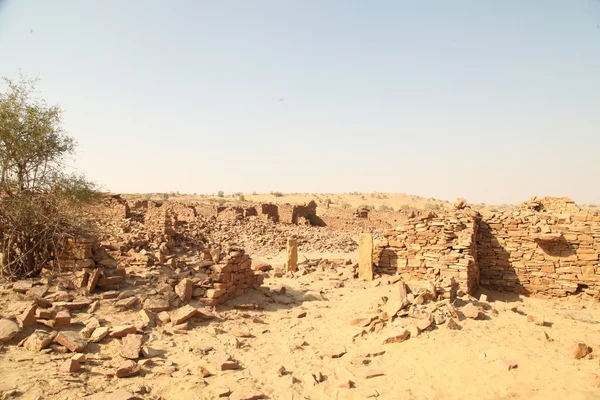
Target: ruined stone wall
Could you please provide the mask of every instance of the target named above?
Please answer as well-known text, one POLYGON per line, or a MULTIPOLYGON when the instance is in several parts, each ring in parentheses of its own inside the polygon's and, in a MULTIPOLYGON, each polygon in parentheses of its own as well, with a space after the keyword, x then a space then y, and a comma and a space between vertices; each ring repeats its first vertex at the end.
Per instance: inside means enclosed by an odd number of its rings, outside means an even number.
POLYGON ((206 291, 206 297, 210 299, 215 299, 217 303, 222 303, 232 298, 240 296, 247 292, 251 288, 259 288, 262 284, 265 277, 261 274, 256 274, 251 268, 251 259, 242 248, 231 248, 228 253, 219 263, 214 265, 209 268, 212 273, 210 276, 213 288, 206 291))
POLYGON ((279 222, 279 211, 277 205, 270 203, 265 203, 267 204, 262 204, 258 207, 260 207, 260 217, 265 219, 269 219, 273 221, 274 222, 279 222))
POLYGON ((215 205, 202 203, 199 203, 194 206, 197 215, 200 215, 207 218, 216 216, 217 214, 217 208, 215 205))
POLYGON ((520 293, 540 293, 552 296, 563 296, 574 293, 583 292, 600 298, 600 270, 599 266, 600 242, 600 217, 599 213, 579 209, 570 199, 545 199, 537 200, 545 211, 536 211, 537 206, 530 201, 518 208, 485 216, 482 222, 477 242, 479 265, 481 274, 480 285, 497 290, 512 291, 520 293))
POLYGON ((472 292, 477 286, 479 275, 477 262, 476 237, 480 219, 480 215, 469 208, 454 210, 435 212, 429 212, 409 219, 392 230, 385 233, 381 239, 376 240, 374 252, 374 263, 377 268, 390 272, 396 272, 403 276, 405 280, 433 280, 453 277, 464 292, 472 292))
POLYGON ((230 206, 218 206, 217 209, 217 220, 239 220, 244 218, 244 210, 242 207, 230 206))

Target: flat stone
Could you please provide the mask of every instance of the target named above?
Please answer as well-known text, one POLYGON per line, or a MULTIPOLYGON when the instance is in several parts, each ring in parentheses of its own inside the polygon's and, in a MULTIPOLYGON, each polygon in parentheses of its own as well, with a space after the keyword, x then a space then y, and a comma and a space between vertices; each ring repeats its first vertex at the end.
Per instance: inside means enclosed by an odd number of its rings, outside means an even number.
POLYGON ((48 285, 37 285, 39 286, 34 286, 26 292, 26 296, 30 298, 42 298, 47 292, 49 288, 48 285))
POLYGON ((124 378, 134 376, 139 374, 141 369, 135 361, 131 360, 127 360, 120 364, 116 371, 116 376, 119 378, 124 378))
POLYGON ((300 312, 296 312, 294 316, 296 317, 294 318, 302 318, 306 317, 307 313, 306 311, 298 311, 300 312))
POLYGON ((67 310, 61 310, 56 313, 56 314, 54 318, 54 327, 63 327, 67 326, 71 324, 71 315, 69 311, 67 310))
POLYGON ((410 336, 410 332, 406 329, 401 329, 395 334, 387 338, 383 341, 383 344, 400 343, 407 340, 410 336))
POLYGON ((480 309, 472 303, 468 303, 467 305, 463 307, 461 311, 465 316, 465 317, 473 319, 478 319, 480 315, 480 309))
POLYGON ((211 364, 219 371, 232 370, 239 369, 240 365, 235 361, 233 361, 229 355, 223 352, 218 352, 213 355, 209 359, 211 364))
POLYGON ((74 353, 81 353, 85 351, 88 342, 82 338, 78 333, 74 332, 64 331, 66 332, 61 332, 55 337, 54 341, 65 347, 70 351, 74 353))
POLYGON ((13 291, 21 293, 25 293, 33 287, 33 283, 30 281, 21 280, 13 283, 13 288, 12 286, 13 291))
POLYGON ((206 368, 202 366, 200 366, 198 370, 197 375, 201 377, 202 378, 204 378, 212 376, 212 373, 206 368))
POLYGON ((48 347, 52 342, 57 334, 56 332, 50 333, 44 332, 46 331, 36 330, 25 340, 24 344, 24 348, 30 351, 38 352, 48 347))
POLYGON ((6 319, 0 319, 0 342, 8 342, 14 338, 20 330, 18 324, 10 320, 6 319))
POLYGON ((59 301, 61 302, 55 302, 53 303, 53 307, 57 309, 62 308, 64 308, 71 311, 80 310, 85 308, 89 306, 92 302, 92 300, 88 299, 74 299, 74 300, 67 302, 59 301))
POLYGON ((246 388, 240 388, 235 390, 229 395, 229 400, 253 400, 264 399, 267 397, 262 393, 256 389, 246 388))
POLYGON ((138 303, 138 299, 135 297, 128 297, 117 301, 114 305, 117 309, 118 308, 125 310, 129 309, 136 305, 138 303))
POLYGON ((71 358, 71 359, 80 362, 78 363, 82 363, 86 361, 86 357, 85 354, 81 353, 75 353, 71 358))
POLYGON ((508 371, 509 371, 518 367, 519 366, 515 363, 509 360, 505 359, 500 359, 496 360, 497 364, 503 369, 505 369, 508 371))
POLYGON ((197 309, 189 305, 186 305, 176 310, 171 314, 170 318, 173 325, 177 325, 187 320, 192 317, 197 313, 197 309))
POLYGON ((107 277, 99 279, 97 283, 97 287, 113 286, 118 285, 124 282, 125 281, 125 277, 121 276, 110 276, 112 277, 107 277))
POLYGON ((143 342, 143 336, 136 334, 129 334, 122 338, 121 356, 125 358, 132 359, 138 359, 139 357, 143 342))
POLYGON ((137 330, 135 326, 131 325, 120 325, 122 326, 117 326, 111 329, 110 333, 110 337, 117 338, 121 338, 129 334, 133 334, 137 332, 137 330))
POLYGON ((99 342, 104 339, 108 335, 110 331, 110 327, 101 327, 94 329, 89 339, 89 342, 95 343, 99 342))
POLYGON ((100 392, 90 396, 83 398, 86 400, 131 400, 138 399, 138 396, 121 389, 113 392, 100 392))

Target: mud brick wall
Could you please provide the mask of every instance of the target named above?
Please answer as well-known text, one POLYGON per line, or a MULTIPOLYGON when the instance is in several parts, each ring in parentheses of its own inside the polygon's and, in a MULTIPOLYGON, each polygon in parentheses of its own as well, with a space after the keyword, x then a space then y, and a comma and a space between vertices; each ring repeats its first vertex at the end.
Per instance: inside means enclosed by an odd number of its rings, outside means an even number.
POLYGON ((480 284, 496 290, 509 291, 527 294, 539 293, 551 296, 562 296, 582 292, 600 298, 600 216, 597 211, 584 210, 574 205, 570 199, 551 199, 545 198, 524 203, 520 208, 484 216, 477 241, 479 266, 481 275, 480 284), (536 211, 536 209, 553 210, 555 212, 536 211), (543 207, 536 207, 536 202, 543 207))
POLYGON ((195 207, 196 215, 200 215, 204 217, 212 217, 217 215, 217 208, 215 205, 200 203, 193 206, 195 207))
POLYGON ((394 229, 385 233, 382 238, 375 241, 374 256, 374 263, 377 268, 390 272, 394 271, 403 276, 405 280, 431 280, 449 278, 454 278, 463 291, 472 293, 477 286, 479 277, 477 260, 476 237, 480 219, 480 215, 469 208, 458 210, 452 210, 439 212, 428 212, 409 219, 394 229))
POLYGON ((259 206, 260 212, 260 217, 264 219, 269 219, 273 221, 274 222, 279 222, 279 210, 276 204, 267 203, 266 204, 262 204, 259 206))
POLYGON ((217 219, 222 220, 240 220, 244 218, 244 209, 241 207, 219 206, 217 209, 217 219))
POLYGON ((206 291, 206 296, 210 299, 215 299, 217 303, 222 303, 232 298, 240 296, 247 292, 251 288, 258 288, 263 284, 264 276, 260 274, 255 274, 251 267, 251 258, 247 255, 243 249, 238 248, 236 249, 231 249, 227 255, 217 264, 210 267, 212 284, 213 288, 206 291))
POLYGON ((148 203, 148 208, 144 217, 144 225, 147 231, 151 233, 168 234, 173 234, 173 223, 170 216, 167 212, 167 207, 163 204, 150 201, 148 203))

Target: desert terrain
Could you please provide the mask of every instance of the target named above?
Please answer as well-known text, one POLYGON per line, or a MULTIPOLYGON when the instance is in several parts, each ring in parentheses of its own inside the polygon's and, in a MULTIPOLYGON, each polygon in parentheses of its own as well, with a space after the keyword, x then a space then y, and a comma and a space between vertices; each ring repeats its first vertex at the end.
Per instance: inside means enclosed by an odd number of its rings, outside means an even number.
POLYGON ((43 270, 39 277, 2 283, 0 301, 0 366, 2 399, 262 399, 507 399, 591 399, 600 398, 600 308, 593 291, 578 291, 565 297, 497 291, 479 286, 469 293, 456 287, 453 278, 417 279, 373 265, 373 280, 359 277, 360 238, 365 232, 379 238, 398 220, 411 221, 457 212, 453 203, 441 202, 438 210, 422 206, 436 201, 381 194, 382 199, 369 195, 287 195, 279 197, 269 194, 223 203, 223 211, 206 218, 200 215, 201 204, 194 205, 195 215, 182 217, 195 201, 213 204, 221 198, 175 195, 166 200, 130 195, 110 199, 106 209, 124 211, 105 220, 106 234, 89 246, 89 254, 75 257, 71 267, 57 271, 43 270), (235 213, 240 203, 248 204, 319 201, 317 216, 328 197, 332 209, 338 201, 351 203, 339 227, 263 220, 258 216, 241 217, 235 213), (424 218, 406 208, 401 215, 386 209, 387 226, 379 219, 355 217, 354 212, 364 197, 377 209, 383 204, 402 210, 401 203, 424 209, 424 218), (251 279, 241 291, 219 298, 226 285, 219 275, 231 266, 234 279, 251 279), (290 269, 289 237, 297 242, 297 268, 290 269), (156 215, 167 218, 156 223, 156 215))

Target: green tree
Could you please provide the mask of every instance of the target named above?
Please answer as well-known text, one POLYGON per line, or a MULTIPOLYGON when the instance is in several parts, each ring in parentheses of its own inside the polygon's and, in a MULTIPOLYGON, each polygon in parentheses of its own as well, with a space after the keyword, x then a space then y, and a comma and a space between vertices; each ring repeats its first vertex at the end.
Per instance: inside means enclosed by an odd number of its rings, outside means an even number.
POLYGON ((89 220, 83 218, 86 205, 99 198, 96 187, 83 176, 67 172, 65 161, 67 157, 74 154, 75 142, 62 128, 62 110, 57 106, 48 106, 44 101, 33 96, 37 81, 22 77, 17 81, 4 78, 6 91, 0 93, 0 228, 0 271, 3 276, 15 277, 34 274, 50 262, 57 263, 58 256, 65 251, 70 240, 92 232, 89 220))

